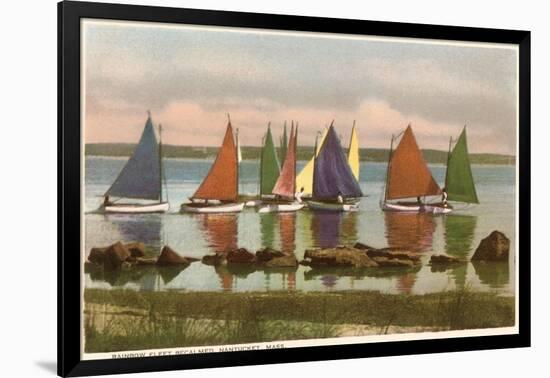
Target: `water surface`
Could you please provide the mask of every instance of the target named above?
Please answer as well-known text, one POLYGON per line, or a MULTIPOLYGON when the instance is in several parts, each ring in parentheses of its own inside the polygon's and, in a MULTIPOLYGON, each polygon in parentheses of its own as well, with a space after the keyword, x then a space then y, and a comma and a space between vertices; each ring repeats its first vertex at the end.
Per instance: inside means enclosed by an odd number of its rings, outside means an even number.
MULTIPOLYGON (((86 157, 85 201, 86 253, 94 246, 104 246, 119 241, 141 241, 156 250, 167 244, 183 255, 197 257, 239 246, 254 251, 267 246, 294 253, 300 261, 307 248, 354 244, 358 241, 377 247, 401 247, 420 253, 423 265, 413 269, 397 269, 379 268, 361 272, 339 269, 317 270, 301 266, 297 269, 259 270, 216 268, 196 262, 184 269, 152 267, 111 274, 85 273, 85 287, 106 288, 128 288, 138 290, 243 291, 296 290, 308 291, 331 290, 378 290, 383 292, 420 294, 468 286, 478 290, 510 294, 514 293, 514 258, 508 263, 470 263, 439 271, 425 264, 431 254, 444 253, 462 258, 470 257, 482 238, 495 229, 504 232, 511 240, 511 256, 515 255, 514 225, 515 221, 515 168, 511 166, 472 166, 481 205, 474 206, 458 205, 456 211, 448 215, 383 213, 378 205, 383 191, 386 165, 382 163, 362 163, 360 177, 361 189, 368 197, 362 199, 359 211, 351 213, 332 213, 304 210, 296 213, 278 214, 258 214, 254 209, 247 209, 239 214, 178 214, 179 205, 192 195, 213 163, 209 160, 169 159, 165 161, 170 212, 165 214, 133 215, 108 215, 92 213, 98 208, 103 195, 125 163, 127 158, 86 157)), ((255 193, 258 189, 258 161, 242 161, 241 166, 240 193, 255 193)), ((431 165, 436 181, 443 182, 446 168, 442 165, 431 165)), ((299 161, 298 169, 305 163, 299 161)))

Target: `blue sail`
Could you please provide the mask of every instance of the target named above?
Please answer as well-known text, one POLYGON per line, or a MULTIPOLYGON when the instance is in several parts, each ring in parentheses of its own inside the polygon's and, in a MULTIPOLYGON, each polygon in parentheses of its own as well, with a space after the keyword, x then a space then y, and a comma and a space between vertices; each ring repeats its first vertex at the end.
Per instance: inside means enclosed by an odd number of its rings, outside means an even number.
POLYGON ((362 193, 359 184, 354 175, 349 165, 333 126, 331 126, 328 131, 327 135, 315 160, 314 166, 313 185, 313 197, 320 199, 334 199, 340 194, 344 197, 361 197, 362 193))
POLYGON ((160 163, 159 149, 150 115, 149 116, 139 142, 133 154, 124 167, 113 184, 105 194, 107 196, 141 199, 159 200, 161 195, 161 185, 160 172, 161 170, 160 163))

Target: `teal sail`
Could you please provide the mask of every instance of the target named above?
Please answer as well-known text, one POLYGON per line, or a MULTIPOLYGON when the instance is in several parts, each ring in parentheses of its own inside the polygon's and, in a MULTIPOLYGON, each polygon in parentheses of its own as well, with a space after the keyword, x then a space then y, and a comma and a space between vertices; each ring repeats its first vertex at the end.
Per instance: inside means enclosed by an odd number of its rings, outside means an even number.
POLYGON ((466 132, 466 128, 464 128, 455 145, 448 157, 447 170, 445 182, 445 190, 448 195, 448 200, 467 203, 479 203, 476 191, 470 163, 468 152, 466 132))
POLYGON ((161 196, 161 163, 160 159, 159 148, 150 115, 149 115, 139 142, 130 158, 112 185, 104 195, 107 196, 139 199, 160 200, 161 196))

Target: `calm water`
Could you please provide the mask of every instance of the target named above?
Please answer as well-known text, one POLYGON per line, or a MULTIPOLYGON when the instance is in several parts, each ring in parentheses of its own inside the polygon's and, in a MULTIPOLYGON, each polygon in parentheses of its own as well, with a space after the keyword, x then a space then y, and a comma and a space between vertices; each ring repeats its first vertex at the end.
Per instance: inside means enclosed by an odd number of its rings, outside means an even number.
MULTIPOLYGON (((495 229, 502 231, 511 239, 511 255, 515 256, 514 226, 515 222, 514 201, 515 168, 508 166, 474 166, 473 170, 481 205, 469 207, 458 205, 459 210, 450 215, 442 216, 384 213, 379 207, 386 167, 384 163, 366 163, 361 166, 361 188, 368 198, 363 198, 358 213, 322 213, 304 210, 294 214, 259 214, 252 208, 235 215, 204 215, 178 214, 179 205, 192 194, 208 171, 211 161, 203 160, 167 159, 165 163, 171 212, 166 214, 136 215, 105 215, 92 213, 100 204, 102 195, 113 181, 127 159, 96 157, 87 157, 86 162, 86 254, 95 246, 104 246, 119 241, 141 241, 157 250, 167 243, 182 255, 198 257, 238 246, 254 251, 266 246, 294 252, 299 260, 303 258, 304 250, 311 247, 326 247, 361 242, 378 247, 398 246, 419 252, 425 264, 431 254, 444 253, 463 258, 470 257, 482 238, 495 229)), ((443 271, 437 271, 426 265, 411 270, 375 269, 359 273, 346 270, 313 270, 308 267, 268 271, 216 269, 197 262, 184 269, 158 269, 154 267, 107 275, 85 273, 85 287, 104 288, 124 287, 139 290, 243 291, 254 290, 279 290, 283 289, 309 291, 330 290, 377 290, 393 293, 402 292, 419 294, 451 289, 467 285, 475 289, 510 294, 514 294, 514 258, 509 263, 467 264, 443 271)), ((257 161, 244 161, 241 166, 240 193, 255 193, 258 187, 257 161)), ((434 164, 431 168, 438 182, 443 182, 446 167, 434 164)), ((298 162, 299 169, 305 162, 298 162)))

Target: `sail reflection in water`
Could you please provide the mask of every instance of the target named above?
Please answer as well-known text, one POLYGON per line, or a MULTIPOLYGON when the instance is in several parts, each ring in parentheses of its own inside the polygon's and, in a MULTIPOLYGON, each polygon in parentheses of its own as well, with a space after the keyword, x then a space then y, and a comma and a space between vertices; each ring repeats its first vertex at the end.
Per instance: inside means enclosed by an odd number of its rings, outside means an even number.
POLYGON ((386 237, 389 247, 406 249, 415 252, 424 252, 430 250, 433 244, 433 236, 436 226, 433 215, 425 213, 409 213, 385 212, 386 237))
POLYGON ((225 252, 232 249, 236 249, 238 245, 237 234, 238 236, 238 220, 236 214, 197 214, 196 216, 203 231, 206 240, 214 252, 225 252))
MULTIPOLYGON (((296 213, 292 212, 293 213, 278 213, 280 230, 281 250, 288 254, 294 254, 296 247, 295 241, 296 221, 296 213)), ((296 286, 296 273, 295 269, 291 269, 287 272, 282 271, 283 279, 283 289, 295 290, 296 286)))
MULTIPOLYGON (((387 242, 390 248, 402 248, 414 252, 424 252, 432 249, 433 241, 433 237, 436 227, 433 214, 421 213, 410 213, 384 212, 387 242)), ((407 293, 411 292, 417 278, 417 271, 411 271, 399 277, 397 283, 397 288, 400 292, 407 293)))
MULTIPOLYGON (((445 226, 444 234, 445 238, 445 251, 448 255, 459 258, 466 261, 471 254, 473 246, 473 240, 477 223, 477 216, 449 214, 445 218, 444 222, 445 226)), ((450 273, 454 280, 456 288, 464 288, 466 282, 468 266, 467 264, 459 264, 451 269, 450 273)))
MULTIPOLYGON (((198 214, 194 215, 197 219, 200 227, 209 246, 214 252, 223 253, 238 247, 238 242, 237 238, 238 232, 238 220, 236 214, 198 214)), ((226 268, 216 268, 216 272, 219 276, 221 288, 226 291, 232 290, 234 283, 234 277, 226 268)))
MULTIPOLYGON (((280 250, 288 254, 294 254, 296 249, 296 242, 295 238, 296 228, 296 213, 267 213, 263 214, 259 214, 261 230, 261 243, 262 247, 267 247, 280 250)), ((275 273, 282 275, 282 290, 294 290, 296 287, 296 268, 267 268, 265 271, 265 277, 264 282, 266 291, 271 289, 271 275, 275 273)))
POLYGON ((329 248, 335 247, 339 245, 353 245, 357 240, 357 213, 353 212, 348 212, 316 211, 311 213, 311 223, 312 239, 313 243, 312 247, 329 248))
MULTIPOLYGON (((358 241, 357 232, 357 212, 352 212, 315 211, 306 213, 310 216, 310 226, 312 238, 310 247, 331 248, 341 245, 353 245, 358 241)), ((334 272, 328 272, 320 275, 320 281, 325 288, 332 289, 337 285, 339 278, 343 275, 347 275, 348 272, 342 271, 337 274, 334 272)), ((318 276, 314 269, 304 273, 306 280, 318 276)), ((352 287, 354 282, 355 278, 352 274, 350 277, 352 287)))

